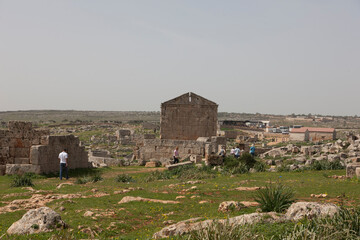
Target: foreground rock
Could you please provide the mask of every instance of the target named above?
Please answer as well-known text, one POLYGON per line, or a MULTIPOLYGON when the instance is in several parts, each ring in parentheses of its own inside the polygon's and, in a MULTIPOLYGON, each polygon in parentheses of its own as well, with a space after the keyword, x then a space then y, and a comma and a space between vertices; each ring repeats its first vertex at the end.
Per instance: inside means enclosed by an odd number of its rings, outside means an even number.
POLYGON ((289 220, 297 221, 305 217, 309 218, 320 217, 324 217, 328 215, 332 216, 333 215, 337 212, 339 211, 339 207, 334 204, 328 203, 323 204, 315 202, 298 202, 292 204, 287 211, 285 215, 285 217, 289 220))
POLYGON ((195 218, 179 222, 175 224, 166 227, 161 230, 153 235, 153 239, 169 238, 168 237, 179 235, 183 235, 191 232, 192 231, 196 231, 207 228, 216 222, 220 224, 229 224, 233 226, 248 224, 252 224, 257 223, 262 221, 273 222, 277 222, 282 220, 284 215, 271 212, 269 213, 257 213, 247 214, 227 219, 213 220, 198 221, 202 218, 195 218))
POLYGON ((139 197, 125 196, 122 200, 117 203, 120 204, 126 203, 130 202, 135 201, 149 202, 153 202, 167 204, 176 204, 180 203, 179 201, 165 200, 152 199, 139 197))
POLYGON ((233 227, 240 225, 251 224, 255 224, 261 222, 269 222, 271 223, 289 221, 296 221, 306 217, 310 218, 315 217, 323 217, 327 215, 333 216, 339 209, 336 205, 328 203, 324 204, 313 202, 299 202, 291 205, 287 211, 285 215, 273 212, 265 213, 258 213, 246 214, 226 219, 211 220, 199 221, 203 218, 195 218, 179 222, 175 224, 166 227, 161 230, 153 235, 154 239, 168 238, 172 236, 181 235, 187 234, 193 231, 197 231, 205 229, 215 223, 224 224, 228 224, 233 227))
POLYGON ((46 207, 41 207, 41 208, 29 210, 20 220, 12 224, 7 231, 8 234, 30 234, 42 232, 48 232, 60 227, 64 228, 66 225, 61 219, 60 215, 54 211, 50 208, 46 207))

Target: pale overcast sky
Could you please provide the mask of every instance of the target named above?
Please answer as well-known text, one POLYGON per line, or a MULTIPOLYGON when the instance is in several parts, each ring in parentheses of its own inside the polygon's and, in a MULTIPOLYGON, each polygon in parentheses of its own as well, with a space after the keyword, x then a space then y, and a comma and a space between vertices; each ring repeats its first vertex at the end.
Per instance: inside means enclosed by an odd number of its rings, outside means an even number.
POLYGON ((360 115, 360 0, 301 0, 293 1, 261 0, 235 1, 201 0, 142 0, 115 1, 105 0, 30 0, 0 0, 0 111, 42 109, 104 110, 124 111, 129 110, 160 111, 160 103, 188 92, 194 92, 219 104, 219 111, 281 114, 302 113, 345 115, 360 115))

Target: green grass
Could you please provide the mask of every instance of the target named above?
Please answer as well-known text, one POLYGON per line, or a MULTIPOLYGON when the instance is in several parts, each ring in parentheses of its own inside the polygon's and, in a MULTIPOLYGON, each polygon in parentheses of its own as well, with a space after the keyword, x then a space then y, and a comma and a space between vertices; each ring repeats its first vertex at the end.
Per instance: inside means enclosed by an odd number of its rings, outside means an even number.
MULTIPOLYGON (((149 173, 147 168, 141 167, 115 167, 106 169, 79 170, 71 172, 69 181, 74 183, 77 177, 88 175, 95 175, 100 172, 103 180, 98 182, 79 185, 64 186, 56 190, 56 186, 61 182, 56 175, 45 178, 33 178, 34 190, 42 190, 55 194, 80 193, 90 198, 78 198, 68 202, 64 199, 56 200, 46 204, 60 213, 63 220, 74 230, 70 233, 66 230, 59 230, 55 232, 59 237, 83 239, 90 238, 87 234, 80 232, 77 227, 81 225, 92 228, 97 225, 104 230, 95 238, 104 239, 150 239, 152 234, 164 227, 163 221, 172 220, 176 222, 194 217, 204 217, 204 219, 224 218, 236 216, 242 214, 255 212, 255 207, 230 212, 225 214, 217 211, 219 204, 224 201, 234 200, 241 201, 254 201, 254 192, 234 190, 240 186, 266 186, 269 181, 275 182, 279 181, 285 186, 293 187, 295 194, 295 199, 307 201, 329 201, 347 206, 360 205, 360 181, 334 179, 325 177, 333 175, 345 175, 345 170, 310 171, 298 172, 266 172, 246 174, 240 174, 233 177, 215 172, 210 173, 212 177, 201 179, 206 183, 194 184, 198 187, 191 191, 185 191, 194 185, 186 184, 190 176, 195 176, 192 171, 179 170, 176 174, 169 178, 165 177, 159 178, 154 177, 151 181, 144 181, 152 174, 156 176, 163 173, 149 173), (184 195, 186 199, 180 199, 181 204, 167 204, 143 202, 132 202, 121 205, 117 203, 125 196, 138 196, 156 199, 173 200, 180 195, 184 195), (89 217, 83 217, 84 211, 91 210, 97 213, 113 211, 113 215, 103 215, 93 219, 89 217), (116 182, 115 178, 120 174, 126 174, 134 179, 134 182, 116 182), (115 190, 142 187, 145 190, 136 190, 123 194, 114 194, 115 190), (110 195, 102 197, 90 197, 94 194, 90 190, 95 188, 110 195), (328 199, 311 199, 309 194, 319 194, 328 193, 328 199), (60 206, 65 206, 65 212, 58 211, 60 206), (112 222, 116 222, 115 227, 107 229, 112 222), (203 199, 209 202, 204 204, 199 204, 203 199), (340 199, 336 197, 340 195, 345 196, 340 199), (172 211, 173 215, 164 215, 172 211), (169 184, 177 184, 170 188, 169 184), (195 195, 199 198, 189 198, 195 195)), ((7 202, 12 200, 30 197, 29 191, 23 188, 10 188, 11 177, 5 176, 0 176, 0 207, 6 205, 3 201, 7 202), (24 194, 19 196, 4 196, 11 193, 24 194)), ((0 214, 0 236, 2 236, 13 222, 21 218, 25 211, 0 214)), ((279 223, 274 230, 267 224, 257 225, 254 231, 281 232, 289 225, 279 223)), ((32 239, 48 239, 55 233, 43 233, 32 236, 32 239)), ((17 236, 12 239, 29 239, 29 236, 17 236)))

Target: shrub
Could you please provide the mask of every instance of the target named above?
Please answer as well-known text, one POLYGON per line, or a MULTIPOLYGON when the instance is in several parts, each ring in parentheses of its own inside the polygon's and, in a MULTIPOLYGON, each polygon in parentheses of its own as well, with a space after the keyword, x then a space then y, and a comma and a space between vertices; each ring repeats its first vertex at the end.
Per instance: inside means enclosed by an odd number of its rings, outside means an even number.
POLYGON ((24 173, 26 174, 20 175, 15 175, 12 180, 11 187, 19 187, 34 186, 34 184, 32 182, 32 174, 24 173))
POLYGON ((290 188, 285 186, 280 183, 275 183, 277 184, 270 184, 268 185, 264 188, 258 190, 254 195, 255 201, 259 203, 260 207, 263 212, 269 212, 274 211, 279 213, 285 211, 294 201, 294 191, 290 188))
POLYGON ((309 167, 310 170, 318 170, 316 171, 323 170, 337 170, 344 169, 345 167, 340 160, 335 160, 337 161, 330 162, 326 160, 322 160, 320 161, 316 161, 312 164, 309 167))
POLYGON ((254 168, 257 172, 264 172, 266 169, 266 165, 265 163, 261 161, 257 161, 254 165, 253 169, 254 168))
POLYGON ((281 165, 276 168, 277 172, 289 172, 290 171, 290 167, 288 165, 284 164, 281 165))
POLYGON ((125 183, 128 182, 134 182, 134 178, 133 180, 132 176, 130 176, 127 174, 119 174, 115 179, 116 182, 121 182, 125 183))
POLYGON ((78 177, 75 182, 77 184, 85 184, 92 181, 91 177, 89 176, 85 176, 81 177, 78 177))
POLYGON ((96 182, 103 180, 103 179, 100 173, 96 173, 96 174, 91 176, 91 181, 95 183, 96 182))
POLYGON ((230 169, 233 168, 237 167, 239 164, 239 160, 232 156, 228 156, 224 158, 224 168, 230 169))
POLYGON ((245 163, 240 162, 237 167, 235 167, 229 170, 231 171, 228 171, 232 174, 242 174, 247 173, 249 172, 249 168, 247 167, 245 163))
POLYGON ((248 168, 249 169, 253 167, 255 165, 256 161, 254 157, 249 153, 244 153, 239 157, 239 161, 245 163, 245 164, 248 168))

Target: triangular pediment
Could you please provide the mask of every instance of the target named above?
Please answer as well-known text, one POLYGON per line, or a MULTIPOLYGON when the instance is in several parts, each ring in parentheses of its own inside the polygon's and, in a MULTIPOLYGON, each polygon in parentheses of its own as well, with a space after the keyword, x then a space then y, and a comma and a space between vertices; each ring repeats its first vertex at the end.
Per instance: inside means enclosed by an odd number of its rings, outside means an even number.
POLYGON ((187 93, 186 93, 175 98, 167 101, 161 104, 190 104, 207 105, 216 105, 217 107, 217 104, 209 100, 194 93, 191 92, 187 93))

